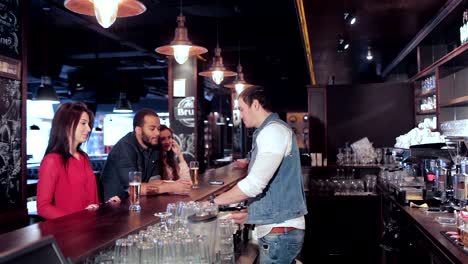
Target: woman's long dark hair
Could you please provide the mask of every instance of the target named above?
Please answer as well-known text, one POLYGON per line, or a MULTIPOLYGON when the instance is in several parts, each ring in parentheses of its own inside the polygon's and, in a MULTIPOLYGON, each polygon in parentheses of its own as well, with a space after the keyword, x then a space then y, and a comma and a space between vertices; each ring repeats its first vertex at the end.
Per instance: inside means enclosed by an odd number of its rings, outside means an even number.
MULTIPOLYGON (((94 115, 92 111, 87 108, 86 104, 79 102, 68 102, 60 105, 56 112, 52 121, 48 145, 45 154, 54 153, 60 154, 62 156, 63 164, 65 165, 71 156, 70 151, 70 144, 69 139, 70 133, 74 133, 71 136, 73 137, 83 112, 87 113, 89 117, 89 124, 91 131, 94 123, 94 115)), ((77 145, 77 150, 81 155, 87 156, 85 152, 81 150, 81 143, 77 145)))
MULTIPOLYGON (((169 151, 165 152, 163 149, 161 140, 159 138, 159 143, 160 153, 162 160, 158 164, 158 169, 161 174, 161 179, 166 180, 168 180, 167 169, 166 171, 165 164, 167 164, 172 170, 173 180, 177 180, 181 177, 179 177, 179 171, 178 173, 179 166, 175 156, 175 154, 172 149, 169 151)), ((173 136, 173 130, 168 127, 164 125, 160 125, 160 132, 164 131, 165 130, 169 130, 171 134, 172 138, 173 136)))

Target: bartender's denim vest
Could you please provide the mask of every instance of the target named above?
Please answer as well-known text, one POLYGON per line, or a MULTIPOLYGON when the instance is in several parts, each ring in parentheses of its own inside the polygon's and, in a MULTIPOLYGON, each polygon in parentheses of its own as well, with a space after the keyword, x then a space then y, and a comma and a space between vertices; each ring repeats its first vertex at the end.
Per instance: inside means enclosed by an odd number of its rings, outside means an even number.
MULTIPOLYGON (((299 153, 296 137, 292 132, 292 144, 291 153, 284 157, 282 162, 272 178, 261 194, 249 200, 248 219, 248 223, 253 224, 266 224, 281 223, 287 220, 296 218, 307 214, 302 174, 301 169, 299 153)), ((249 171, 255 162, 257 151, 256 139, 261 130, 268 125, 272 123, 277 123, 286 127, 290 130, 290 127, 283 121, 279 117, 276 113, 272 113, 266 119, 255 131, 253 135, 253 144, 251 152, 251 156, 249 166, 249 171)))

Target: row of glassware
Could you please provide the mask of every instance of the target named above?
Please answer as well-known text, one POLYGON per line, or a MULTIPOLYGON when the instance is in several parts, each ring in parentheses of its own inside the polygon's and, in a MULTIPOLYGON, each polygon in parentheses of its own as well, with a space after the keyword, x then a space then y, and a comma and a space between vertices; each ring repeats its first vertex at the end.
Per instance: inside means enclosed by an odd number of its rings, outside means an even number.
POLYGON ((85 263, 114 263, 123 264, 132 263, 148 264, 153 263, 160 264, 172 263, 179 264, 191 263, 210 264, 214 263, 229 264, 235 263, 233 235, 238 227, 230 220, 216 218, 215 223, 209 230, 205 229, 198 229, 198 231, 202 230, 204 234, 195 231, 191 224, 190 217, 194 215, 203 216, 218 214, 218 207, 214 205, 204 206, 197 202, 168 203, 166 212, 161 212, 154 214, 160 217, 160 221, 138 232, 116 240, 113 248, 101 252, 95 256, 88 259, 85 263))
POLYGON ((368 165, 393 164, 395 161, 391 153, 391 149, 379 148, 373 148, 365 150, 364 153, 357 154, 357 152, 353 152, 351 148, 347 147, 348 148, 338 148, 338 152, 336 157, 338 166, 349 166, 368 165))
POLYGON ((432 110, 436 109, 437 99, 436 95, 431 95, 433 96, 426 97, 421 100, 420 106, 420 110, 424 111, 425 110, 432 110))
POLYGON ((377 177, 376 175, 367 175, 362 179, 348 179, 333 177, 330 179, 323 179, 311 180, 310 185, 310 191, 311 195, 317 196, 338 195, 347 195, 363 193, 371 193, 375 191, 375 188, 377 177))
POLYGON ((431 75, 433 76, 428 77, 421 81, 421 88, 422 92, 423 92, 436 88, 436 79, 435 75, 431 75))

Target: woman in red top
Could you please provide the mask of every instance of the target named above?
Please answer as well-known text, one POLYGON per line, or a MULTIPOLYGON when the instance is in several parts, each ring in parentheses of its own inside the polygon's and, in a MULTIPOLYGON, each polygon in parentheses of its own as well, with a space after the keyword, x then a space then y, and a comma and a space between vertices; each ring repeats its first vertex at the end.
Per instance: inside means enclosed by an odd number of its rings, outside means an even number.
POLYGON ((53 119, 48 145, 39 170, 39 179, 37 189, 37 204, 38 214, 47 219, 53 219, 85 209, 94 209, 98 207, 98 199, 96 182, 94 174, 87 154, 80 149, 81 144, 88 139, 94 120, 94 116, 84 103, 64 103, 57 110, 53 119))

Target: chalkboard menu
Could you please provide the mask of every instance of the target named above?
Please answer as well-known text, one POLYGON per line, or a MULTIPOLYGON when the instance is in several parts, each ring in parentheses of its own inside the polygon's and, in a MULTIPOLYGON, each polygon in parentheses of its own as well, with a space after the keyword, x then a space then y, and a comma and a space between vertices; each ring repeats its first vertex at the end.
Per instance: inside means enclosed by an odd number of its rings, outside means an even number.
POLYGON ((20 81, 0 77, 0 109, 0 197, 0 211, 15 208, 19 206, 21 201, 21 115, 21 94, 20 81))
POLYGON ((21 59, 21 27, 20 23, 21 19, 20 14, 20 0, 0 0, 0 54, 8 57, 17 59, 21 59))

